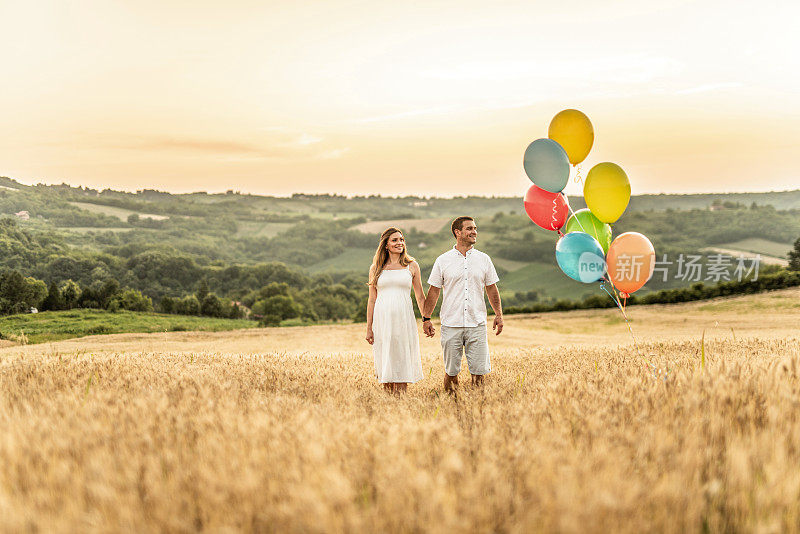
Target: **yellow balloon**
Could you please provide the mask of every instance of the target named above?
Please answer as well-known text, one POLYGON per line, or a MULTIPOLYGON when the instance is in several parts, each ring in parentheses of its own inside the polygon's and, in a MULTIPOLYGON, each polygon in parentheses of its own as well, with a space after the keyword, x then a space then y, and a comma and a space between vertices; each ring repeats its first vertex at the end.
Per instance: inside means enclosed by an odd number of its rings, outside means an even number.
POLYGON ((620 166, 609 162, 604 162, 596 165, 590 170, 586 178, 584 188, 584 196, 588 209, 601 221, 608 223, 613 223, 623 214, 629 202, 631 190, 627 175, 620 166))
POLYGON ((549 126, 548 137, 560 144, 567 154, 570 161, 574 166, 585 159, 592 147, 594 138, 594 132, 593 127, 588 117, 580 111, 572 109, 568 109, 560 112, 553 118, 549 126))

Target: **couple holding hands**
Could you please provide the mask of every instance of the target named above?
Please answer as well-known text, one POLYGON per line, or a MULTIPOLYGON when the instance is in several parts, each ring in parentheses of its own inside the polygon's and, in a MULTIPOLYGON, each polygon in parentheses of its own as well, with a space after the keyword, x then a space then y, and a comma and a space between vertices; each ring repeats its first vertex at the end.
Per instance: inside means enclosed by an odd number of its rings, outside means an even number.
POLYGON ((484 290, 495 313, 493 328, 498 335, 502 332, 503 322, 500 295, 496 284, 499 279, 490 256, 473 248, 477 240, 477 227, 473 218, 464 216, 454 220, 450 228, 456 241, 454 247, 437 258, 428 279, 429 288, 427 297, 423 290, 419 264, 408 254, 402 232, 396 228, 389 228, 383 232, 369 274, 369 299, 367 309, 367 342, 373 346, 376 378, 388 392, 405 392, 408 383, 415 383, 423 378, 417 325, 410 296, 412 288, 423 320, 423 330, 427 337, 435 337, 435 330, 430 317, 442 292, 443 298, 440 311, 441 327, 441 342, 445 365, 444 388, 450 393, 458 383, 462 355, 466 355, 473 385, 483 385, 483 376, 491 371, 486 325, 484 290))

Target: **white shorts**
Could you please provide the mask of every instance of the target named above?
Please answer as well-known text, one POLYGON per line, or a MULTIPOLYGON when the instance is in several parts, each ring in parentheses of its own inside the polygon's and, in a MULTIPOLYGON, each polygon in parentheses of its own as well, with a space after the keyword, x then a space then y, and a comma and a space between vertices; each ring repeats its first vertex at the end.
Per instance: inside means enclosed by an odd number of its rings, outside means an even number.
POLYGON ((444 359, 445 371, 449 376, 457 376, 461 369, 462 354, 466 356, 470 373, 474 375, 481 375, 488 374, 491 370, 490 358, 488 345, 486 324, 473 327, 455 327, 441 326, 441 341, 444 359))

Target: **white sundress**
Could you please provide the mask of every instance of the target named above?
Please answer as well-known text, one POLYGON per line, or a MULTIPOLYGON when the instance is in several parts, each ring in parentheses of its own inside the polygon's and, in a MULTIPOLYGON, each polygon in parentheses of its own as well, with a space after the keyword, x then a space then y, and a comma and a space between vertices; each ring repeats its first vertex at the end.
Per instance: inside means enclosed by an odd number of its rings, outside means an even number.
POLYGON ((374 337, 373 348, 376 379, 382 383, 398 382, 413 383, 423 379, 417 325, 411 301, 412 275, 407 266, 403 269, 391 270, 383 270, 377 281, 377 297, 373 312, 373 331, 374 337))

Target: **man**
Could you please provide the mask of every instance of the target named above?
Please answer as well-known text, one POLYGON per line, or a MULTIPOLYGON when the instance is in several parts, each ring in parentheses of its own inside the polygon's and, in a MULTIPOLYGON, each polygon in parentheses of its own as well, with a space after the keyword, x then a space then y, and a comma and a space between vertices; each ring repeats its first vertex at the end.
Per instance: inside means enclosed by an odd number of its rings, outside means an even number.
POLYGON ((456 240, 454 248, 437 257, 428 280, 429 288, 423 311, 423 328, 426 335, 433 336, 435 332, 430 318, 443 288, 444 292, 440 315, 442 328, 441 337, 445 366, 444 389, 451 394, 458 383, 458 375, 461 369, 462 351, 466 355, 473 385, 482 387, 484 375, 490 372, 491 368, 486 326, 486 311, 483 292, 487 294, 495 315, 493 329, 498 336, 503 330, 503 321, 500 295, 496 284, 499 279, 490 256, 473 248, 477 240, 477 227, 473 218, 464 216, 453 220, 451 230, 456 240))

